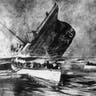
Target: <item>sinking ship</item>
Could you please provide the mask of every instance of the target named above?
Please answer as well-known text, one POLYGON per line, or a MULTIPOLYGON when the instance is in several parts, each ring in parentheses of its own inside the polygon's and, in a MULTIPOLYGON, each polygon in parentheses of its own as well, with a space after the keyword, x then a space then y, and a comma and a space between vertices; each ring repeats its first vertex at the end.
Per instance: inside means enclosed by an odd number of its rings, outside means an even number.
MULTIPOLYGON (((38 69, 39 71, 34 73, 32 70, 31 74, 32 72, 34 76, 35 73, 40 73, 40 71, 39 69, 45 68, 46 67, 50 69, 51 68, 55 69, 54 66, 56 67, 56 65, 58 70, 60 66, 60 65, 55 62, 61 60, 59 59, 65 60, 62 57, 64 53, 67 49, 71 43, 73 39, 75 36, 75 31, 70 24, 67 23, 59 20, 58 18, 58 14, 59 8, 57 4, 55 3, 50 12, 46 12, 46 16, 42 23, 40 25, 35 32, 35 39, 30 42, 25 43, 20 37, 15 35, 13 31, 9 29, 4 25, 9 31, 10 32, 20 40, 23 44, 24 45, 22 49, 19 50, 20 54, 20 55, 5 59, 8 61, 6 62, 11 62, 11 69, 15 71, 19 71, 18 73, 20 74, 20 70, 25 69, 29 69, 34 70, 38 69)), ((44 73, 44 71, 42 71, 41 74, 44 73)), ((3 58, 0 60, 4 60, 4 58, 3 58)), ((46 71, 45 73, 47 74, 46 71)))

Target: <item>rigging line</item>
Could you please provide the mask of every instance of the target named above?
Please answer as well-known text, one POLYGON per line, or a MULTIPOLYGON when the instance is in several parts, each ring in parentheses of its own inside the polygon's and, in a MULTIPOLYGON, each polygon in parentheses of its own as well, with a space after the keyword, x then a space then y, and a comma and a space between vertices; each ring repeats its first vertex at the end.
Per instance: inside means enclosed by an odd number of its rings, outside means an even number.
POLYGON ((4 26, 9 32, 17 38, 24 44, 25 44, 27 43, 18 36, 11 30, 6 26, 2 23, 0 21, 0 24, 4 26))

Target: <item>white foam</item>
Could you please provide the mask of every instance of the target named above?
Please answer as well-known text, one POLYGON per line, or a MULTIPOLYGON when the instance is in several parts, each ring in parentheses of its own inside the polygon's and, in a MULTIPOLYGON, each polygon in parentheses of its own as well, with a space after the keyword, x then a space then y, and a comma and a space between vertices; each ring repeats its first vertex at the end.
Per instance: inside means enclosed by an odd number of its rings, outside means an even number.
POLYGON ((28 75, 37 77, 50 80, 52 81, 59 82, 61 73, 60 71, 53 70, 55 71, 51 70, 33 70, 23 69, 19 71, 18 70, 17 74, 28 74, 28 75))

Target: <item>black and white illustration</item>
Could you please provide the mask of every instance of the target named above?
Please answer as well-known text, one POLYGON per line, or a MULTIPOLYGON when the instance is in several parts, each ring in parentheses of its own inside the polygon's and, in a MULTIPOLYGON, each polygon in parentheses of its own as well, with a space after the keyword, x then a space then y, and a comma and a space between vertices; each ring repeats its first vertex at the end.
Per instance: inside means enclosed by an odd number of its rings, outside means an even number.
POLYGON ((96 37, 96 0, 0 0, 0 96, 96 96, 96 58, 96 41, 95 43, 96 37))

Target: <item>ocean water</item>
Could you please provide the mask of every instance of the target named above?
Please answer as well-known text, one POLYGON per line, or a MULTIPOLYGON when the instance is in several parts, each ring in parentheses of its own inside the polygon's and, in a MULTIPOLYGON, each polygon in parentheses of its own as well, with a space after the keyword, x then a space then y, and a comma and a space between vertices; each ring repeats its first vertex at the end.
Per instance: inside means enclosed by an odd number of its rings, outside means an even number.
POLYGON ((15 74, 16 73, 12 73, 8 71, 1 71, 0 74, 0 96, 96 96, 96 73, 94 72, 85 73, 81 72, 83 73, 76 72, 79 74, 71 75, 67 78, 65 79, 64 84, 63 86, 56 86, 58 85, 54 82, 50 80, 43 79, 29 76, 28 75, 24 75, 20 76, 15 74))

